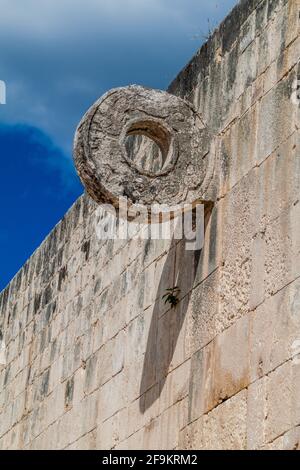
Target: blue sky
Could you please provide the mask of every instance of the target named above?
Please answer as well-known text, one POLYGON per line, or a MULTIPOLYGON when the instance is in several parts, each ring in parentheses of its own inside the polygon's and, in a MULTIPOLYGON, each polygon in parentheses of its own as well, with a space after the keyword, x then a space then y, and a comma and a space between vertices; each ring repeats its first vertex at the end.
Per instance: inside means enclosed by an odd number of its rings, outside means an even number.
POLYGON ((0 290, 4 287, 83 191, 72 163, 72 144, 75 128, 83 114, 94 101, 110 88, 134 83, 164 90, 202 44, 209 30, 217 25, 237 2, 236 0, 25 0, 0 0, 0 80, 6 81, 7 93, 7 105, 0 105, 0 192, 1 202, 0 243, 0 290))

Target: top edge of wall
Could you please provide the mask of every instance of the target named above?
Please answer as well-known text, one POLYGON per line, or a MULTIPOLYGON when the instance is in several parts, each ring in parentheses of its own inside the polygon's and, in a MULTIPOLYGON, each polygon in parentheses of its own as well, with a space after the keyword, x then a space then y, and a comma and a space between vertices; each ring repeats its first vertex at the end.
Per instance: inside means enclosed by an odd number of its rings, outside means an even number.
POLYGON ((166 90, 170 93, 178 95, 182 97, 187 97, 199 81, 199 77, 204 78, 209 74, 209 67, 218 51, 222 55, 230 51, 235 42, 238 40, 241 28, 247 19, 260 3, 262 3, 266 0, 240 0, 240 2, 234 7, 220 24, 214 31, 207 41, 203 44, 188 63, 179 73, 166 90))

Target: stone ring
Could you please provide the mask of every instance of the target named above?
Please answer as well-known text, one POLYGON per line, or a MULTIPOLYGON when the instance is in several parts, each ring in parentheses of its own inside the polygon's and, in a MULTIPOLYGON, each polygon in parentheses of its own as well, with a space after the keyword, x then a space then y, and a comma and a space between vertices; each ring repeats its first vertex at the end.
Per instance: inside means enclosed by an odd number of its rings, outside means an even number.
POLYGON ((76 131, 74 147, 74 160, 79 175, 89 195, 99 204, 112 204, 118 211, 120 198, 126 197, 130 205, 145 206, 150 213, 152 204, 167 206, 171 208, 205 201, 205 194, 212 177, 214 166, 214 153, 210 150, 212 137, 201 116, 195 111, 190 103, 166 92, 134 85, 126 87, 114 89, 105 94, 90 108, 81 121, 76 131))

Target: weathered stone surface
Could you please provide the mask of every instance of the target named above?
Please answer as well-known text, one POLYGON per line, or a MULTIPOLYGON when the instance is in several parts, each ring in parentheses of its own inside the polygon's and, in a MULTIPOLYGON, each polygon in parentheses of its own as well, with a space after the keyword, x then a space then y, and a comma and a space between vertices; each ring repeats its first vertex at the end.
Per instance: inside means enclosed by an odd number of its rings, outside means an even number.
POLYGON ((294 367, 291 361, 289 361, 270 374, 268 382, 267 401, 268 399, 268 412, 265 431, 266 435, 266 442, 270 442, 279 436, 290 430, 293 426, 295 420, 300 419, 297 415, 294 400, 295 373, 299 370, 300 364, 294 367))
POLYGON ((207 413, 217 406, 248 386, 250 380, 249 373, 249 349, 250 321, 249 316, 245 316, 228 329, 221 334, 217 335, 215 339, 206 347, 195 354, 191 360, 191 366, 189 398, 189 421, 193 421, 203 415, 207 413))
POLYGON ((282 290, 259 306, 253 314, 252 321, 250 344, 251 352, 250 362, 251 380, 254 381, 266 375, 279 366, 300 353, 298 342, 300 338, 300 298, 299 294, 300 284, 299 279, 282 290))
POLYGON ((263 447, 263 450, 300 450, 300 428, 298 427, 297 427, 289 431, 271 443, 263 447))
MULTIPOLYGON (((299 449, 300 399, 300 283, 300 210, 299 107, 295 101, 294 84, 299 72, 299 0, 242 0, 168 89, 173 95, 136 88, 125 89, 125 94, 140 91, 143 107, 145 95, 159 97, 159 113, 154 116, 157 102, 148 102, 134 118, 145 120, 145 110, 164 127, 176 123, 189 142, 192 137, 185 126, 194 126, 196 115, 205 117, 205 123, 217 139, 212 138, 216 154, 214 174, 207 196, 215 203, 206 209, 205 239, 202 252, 187 252, 182 240, 146 240, 133 237, 146 229, 135 224, 129 226, 130 239, 117 240, 99 238, 97 228, 103 222, 110 231, 115 221, 88 196, 81 197, 0 295, 0 341, 3 345, 0 368, 0 449, 135 449, 246 449, 299 449), (161 297, 177 283, 180 289, 178 306, 171 308, 161 297), (180 122, 176 113, 165 116, 162 107, 171 102, 177 110, 178 102, 189 119, 180 122)), ((152 172, 161 172, 162 156, 140 136, 134 142, 128 135, 125 144, 129 153, 122 164, 128 175, 135 174, 143 179, 149 203, 157 197, 175 199, 187 183, 185 166, 171 166, 155 180, 167 182, 165 189, 152 194, 146 184, 152 172), (127 161, 135 150, 143 161, 127 161)), ((90 121, 97 177, 98 152, 111 146, 123 158, 118 138, 124 125, 115 118, 127 103, 121 98, 113 114, 110 129, 101 128, 108 116, 101 108, 119 96, 117 91, 95 105, 90 121)), ((193 151, 197 190, 202 192, 212 150, 206 138, 193 151), (202 161, 201 152, 210 150, 202 161)), ((203 137, 206 132, 200 122, 196 135, 203 137)))
POLYGON ((172 207, 186 203, 193 203, 197 200, 205 200, 205 194, 212 179, 214 166, 214 150, 210 152, 212 136, 200 115, 194 111, 190 103, 165 92, 147 89, 137 85, 112 90, 99 99, 84 117, 78 127, 74 147, 74 159, 79 174, 90 196, 100 204, 111 204, 119 210, 119 197, 127 197, 130 204, 145 205, 149 211, 152 204, 163 204, 172 207), (160 163, 151 165, 144 161, 144 154, 152 154, 152 149, 144 140, 134 141, 129 152, 126 146, 126 139, 136 135, 147 137, 157 144, 161 152, 160 163), (137 147, 138 155, 134 159, 135 148, 137 147))

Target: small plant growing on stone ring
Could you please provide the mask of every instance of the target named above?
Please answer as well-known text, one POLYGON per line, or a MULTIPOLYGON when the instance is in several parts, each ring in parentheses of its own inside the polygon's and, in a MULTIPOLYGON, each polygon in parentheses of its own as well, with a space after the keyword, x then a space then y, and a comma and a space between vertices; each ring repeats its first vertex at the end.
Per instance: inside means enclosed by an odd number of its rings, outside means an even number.
POLYGON ((171 303, 171 308, 175 308, 179 301, 178 294, 179 296, 180 290, 177 286, 172 288, 166 289, 166 293, 163 295, 162 299, 165 299, 165 304, 169 303, 170 305, 171 303))

